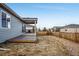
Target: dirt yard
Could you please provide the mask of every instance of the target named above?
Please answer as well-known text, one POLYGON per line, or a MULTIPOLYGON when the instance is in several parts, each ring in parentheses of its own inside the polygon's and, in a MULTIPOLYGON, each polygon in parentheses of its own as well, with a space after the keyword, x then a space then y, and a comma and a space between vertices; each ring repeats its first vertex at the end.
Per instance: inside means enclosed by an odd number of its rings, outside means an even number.
POLYGON ((60 38, 53 36, 39 36, 37 37, 38 41, 37 43, 11 43, 7 42, 9 43, 0 44, 1 47, 11 49, 7 51, 0 51, 0 55, 3 56, 64 56, 75 55, 79 55, 79 44, 65 39, 60 38))

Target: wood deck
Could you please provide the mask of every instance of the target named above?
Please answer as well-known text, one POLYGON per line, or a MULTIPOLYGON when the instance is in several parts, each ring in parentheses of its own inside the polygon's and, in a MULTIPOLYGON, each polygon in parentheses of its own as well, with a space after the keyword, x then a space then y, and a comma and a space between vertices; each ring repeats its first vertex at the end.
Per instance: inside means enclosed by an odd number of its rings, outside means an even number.
POLYGON ((28 34, 24 34, 15 38, 9 40, 9 42, 35 42, 36 40, 36 34, 32 33, 26 33, 28 34))

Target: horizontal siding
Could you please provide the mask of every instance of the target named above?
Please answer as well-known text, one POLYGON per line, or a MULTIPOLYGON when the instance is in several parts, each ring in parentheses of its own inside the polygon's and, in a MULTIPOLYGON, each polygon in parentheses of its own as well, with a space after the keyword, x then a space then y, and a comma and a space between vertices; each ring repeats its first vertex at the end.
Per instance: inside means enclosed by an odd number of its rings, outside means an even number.
POLYGON ((16 18, 12 15, 11 16, 11 28, 9 29, 4 29, 0 28, 0 43, 5 41, 9 39, 17 36, 22 35, 22 25, 21 21, 16 18))
POLYGON ((79 33, 79 28, 62 28, 64 29, 60 29, 60 32, 68 32, 75 33, 75 32, 79 33), (64 30, 66 29, 67 31, 64 30))

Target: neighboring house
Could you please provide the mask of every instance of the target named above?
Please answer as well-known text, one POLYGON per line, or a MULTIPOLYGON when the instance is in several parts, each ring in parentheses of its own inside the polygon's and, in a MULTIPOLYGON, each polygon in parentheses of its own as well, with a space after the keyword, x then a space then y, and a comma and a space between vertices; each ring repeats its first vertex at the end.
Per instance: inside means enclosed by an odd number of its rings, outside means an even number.
POLYGON ((0 43, 1 43, 9 39, 19 36, 24 34, 23 32, 23 28, 24 29, 28 28, 26 26, 28 22, 23 20, 20 16, 16 14, 13 10, 6 5, 7 4, 0 3, 0 43), (25 27, 24 28, 24 26, 25 26, 25 27))
POLYGON ((60 28, 62 27, 59 26, 55 26, 50 30, 53 32, 60 32, 60 28))
POLYGON ((63 26, 60 30, 60 32, 64 32, 75 33, 79 33, 79 24, 68 24, 70 25, 63 26))

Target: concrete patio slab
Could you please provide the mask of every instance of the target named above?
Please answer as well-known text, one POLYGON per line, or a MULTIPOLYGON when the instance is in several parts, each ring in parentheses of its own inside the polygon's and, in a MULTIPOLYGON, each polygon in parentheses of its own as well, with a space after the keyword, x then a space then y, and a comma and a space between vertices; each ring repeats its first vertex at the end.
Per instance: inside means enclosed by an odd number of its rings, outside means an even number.
POLYGON ((24 34, 15 38, 8 40, 11 42, 35 42, 36 40, 36 34, 32 33, 26 33, 28 34, 24 34))

